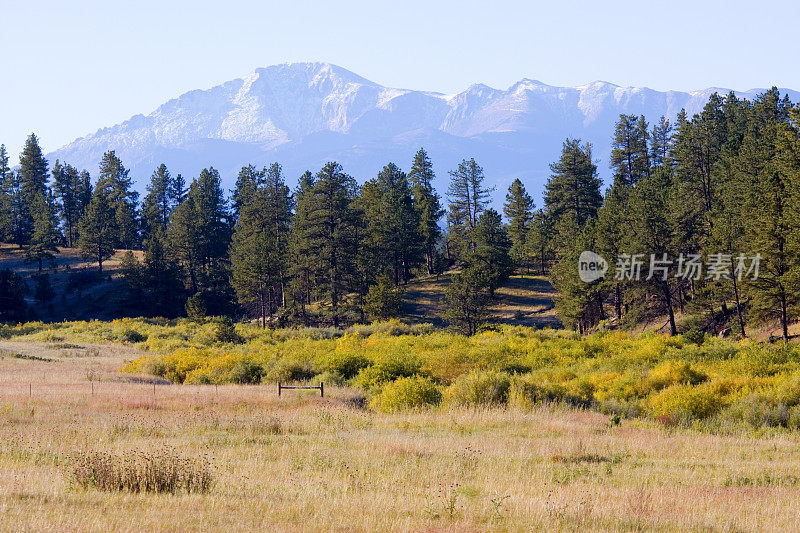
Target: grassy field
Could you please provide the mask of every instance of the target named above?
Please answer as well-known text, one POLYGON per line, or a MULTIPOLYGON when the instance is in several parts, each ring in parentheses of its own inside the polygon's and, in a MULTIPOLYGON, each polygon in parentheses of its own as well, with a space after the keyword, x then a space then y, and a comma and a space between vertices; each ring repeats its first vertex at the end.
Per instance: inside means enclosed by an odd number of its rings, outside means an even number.
POLYGON ((800 438, 796 432, 772 428, 715 433, 680 426, 668 427, 646 417, 610 425, 608 415, 558 404, 537 404, 526 409, 453 407, 382 413, 364 408, 360 389, 327 386, 324 400, 312 391, 288 391, 278 399, 274 385, 172 385, 159 378, 118 372, 125 362, 148 354, 141 344, 101 344, 51 336, 49 340, 12 336, 0 342, 0 498, 1 528, 7 530, 223 530, 543 530, 651 530, 740 531, 800 529, 800 438), (158 466, 164 457, 175 456, 202 462, 213 477, 208 492, 145 493, 82 487, 75 477, 76 465, 92 451, 123 458, 130 451, 158 466))

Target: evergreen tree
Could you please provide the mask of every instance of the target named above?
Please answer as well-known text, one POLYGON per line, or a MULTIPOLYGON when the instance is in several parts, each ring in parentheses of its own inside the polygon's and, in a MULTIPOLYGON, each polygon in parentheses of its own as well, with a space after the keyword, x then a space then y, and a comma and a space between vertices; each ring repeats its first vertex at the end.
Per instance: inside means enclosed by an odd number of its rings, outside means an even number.
POLYGON ((42 269, 44 259, 53 262, 53 252, 58 252, 57 246, 61 237, 57 227, 58 223, 55 203, 51 193, 48 189, 45 194, 36 198, 32 211, 34 222, 33 234, 25 250, 27 260, 37 262, 39 273, 42 269))
POLYGON ((119 232, 117 226, 117 222, 107 188, 98 184, 94 191, 90 202, 79 224, 79 234, 78 247, 83 255, 98 262, 99 271, 101 275, 103 262, 114 254, 115 245, 118 241, 119 232))
POLYGON ((96 187, 104 189, 115 215, 116 222, 115 226, 116 234, 115 247, 126 249, 135 248, 138 244, 139 238, 137 230, 136 207, 138 193, 132 190, 132 180, 129 176, 129 171, 125 168, 113 150, 104 154, 100 164, 100 173, 96 187))
POLYGON ((744 153, 762 163, 749 185, 750 193, 745 210, 746 229, 748 242, 756 252, 761 254, 758 278, 748 280, 751 288, 751 306, 756 319, 763 320, 778 319, 784 340, 789 339, 788 326, 791 320, 791 311, 800 299, 800 239, 798 235, 798 213, 800 209, 800 199, 797 192, 800 185, 800 157, 797 128, 789 126, 790 101, 781 99, 777 89, 773 88, 757 98, 754 107, 754 127, 745 141, 744 153))
POLYGON ((26 286, 24 281, 19 275, 7 268, 0 270, 0 323, 11 323, 24 322, 27 318, 27 305, 25 300, 26 286))
POLYGON ((223 195, 219 174, 214 168, 201 170, 200 176, 191 183, 186 199, 174 209, 168 231, 169 246, 185 271, 189 290, 195 299, 194 303, 202 306, 206 312, 212 315, 222 315, 229 312, 234 295, 230 284, 227 252, 230 243, 231 229, 229 223, 226 203, 223 195))
POLYGON ((414 208, 417 212, 419 224, 419 233, 422 238, 422 245, 424 252, 428 276, 434 274, 436 257, 436 247, 441 235, 441 229, 438 222, 444 214, 444 210, 441 205, 440 198, 433 186, 433 181, 435 177, 431 161, 425 149, 421 148, 415 155, 411 170, 408 176, 411 186, 414 208))
POLYGON ((667 206, 670 183, 670 174, 666 171, 660 170, 650 176, 643 177, 638 180, 631 193, 629 223, 631 224, 630 231, 632 236, 631 243, 633 250, 651 259, 653 266, 657 266, 661 269, 648 268, 648 278, 643 282, 654 287, 654 292, 661 295, 664 310, 668 315, 671 335, 677 334, 670 280, 674 277, 671 264, 678 252, 671 246, 673 242, 667 206))
MULTIPOLYGON (((27 139, 20 157, 20 167, 18 173, 20 199, 19 212, 14 214, 17 218, 18 232, 16 240, 18 244, 28 244, 33 236, 35 221, 35 215, 34 210, 41 205, 47 191, 48 171, 48 164, 42 153, 36 135, 32 133, 27 139)), ((46 211, 42 210, 39 212, 44 216, 46 211)))
POLYGON ((81 177, 77 170, 70 165, 63 165, 57 160, 54 165, 52 172, 55 194, 59 201, 58 207, 59 215, 63 225, 63 231, 67 247, 72 248, 77 244, 77 230, 82 211, 81 199, 82 189, 81 177))
POLYGON ((145 242, 154 231, 159 230, 166 233, 168 227, 170 215, 174 206, 173 200, 170 193, 172 186, 172 179, 166 165, 162 163, 153 173, 147 188, 147 193, 142 205, 142 226, 143 234, 142 236, 145 242))
POLYGON ((494 209, 488 209, 482 213, 474 232, 475 249, 469 254, 467 261, 470 268, 477 268, 482 270, 489 296, 493 297, 496 289, 513 274, 514 266, 510 254, 512 243, 505 228, 502 226, 501 217, 494 209))
POLYGON ((283 286, 286 279, 287 265, 286 261, 288 233, 291 211, 291 197, 281 175, 280 165, 275 164, 265 171, 266 180, 263 185, 254 189, 243 201, 239 208, 239 216, 232 239, 231 250, 232 282, 238 296, 240 304, 246 308, 255 306, 262 323, 262 327, 266 327, 267 317, 271 318, 278 306, 283 306, 283 286))
POLYGON ((5 145, 0 143, 0 241, 11 242, 14 238, 14 216, 13 209, 14 187, 15 177, 9 166, 9 160, 5 145))
POLYGON ((672 124, 663 116, 661 116, 658 124, 654 125, 650 137, 650 161, 652 169, 658 169, 663 167, 672 168, 673 164, 671 156, 672 144, 672 124))
POLYGON ((612 143, 611 166, 615 171, 615 180, 627 186, 635 185, 638 180, 645 176, 649 175, 650 167, 648 149, 649 134, 647 128, 647 124, 643 116, 638 118, 634 115, 626 115, 622 114, 617 122, 612 143))
POLYGON ((289 268, 287 263, 288 245, 292 214, 294 207, 294 200, 290 189, 286 184, 282 174, 282 169, 279 163, 274 163, 263 170, 264 180, 264 188, 266 192, 266 203, 265 207, 268 225, 271 230, 277 258, 276 263, 278 274, 275 289, 274 300, 277 306, 286 307, 286 286, 289 268))
POLYGON ((553 246, 554 228, 551 219, 544 209, 537 209, 533 214, 528 233, 526 237, 526 255, 534 260, 538 267, 541 275, 545 275, 549 264, 553 256, 553 246))
POLYGON ((315 229, 311 224, 311 214, 314 209, 314 178, 311 172, 307 171, 300 177, 294 196, 296 203, 296 208, 290 230, 289 246, 290 290, 293 309, 300 317, 306 326, 309 322, 307 308, 312 302, 312 295, 314 291, 315 257, 315 229))
POLYGON ((156 229, 149 236, 147 243, 147 248, 141 270, 141 275, 144 280, 144 290, 146 295, 147 313, 155 316, 172 317, 180 315, 184 307, 184 287, 180 277, 180 268, 176 261, 170 256, 166 242, 166 234, 160 229, 156 229))
POLYGON ((557 257, 549 277, 558 294, 555 300, 556 310, 565 326, 582 334, 587 332, 605 318, 603 303, 602 279, 587 284, 579 278, 578 262, 580 253, 585 250, 597 250, 594 238, 594 220, 590 219, 582 226, 574 212, 567 212, 558 222, 555 229, 557 257))
POLYGON ((449 206, 447 220, 449 241, 448 245, 456 259, 463 258, 474 246, 471 234, 477 225, 479 217, 490 201, 490 193, 495 189, 487 188, 483 185, 485 178, 482 168, 473 159, 462 161, 456 170, 450 172, 451 180, 448 190, 449 206))
POLYGON ((169 198, 173 206, 173 208, 184 201, 187 197, 188 191, 185 180, 181 174, 177 174, 170 182, 168 192, 169 198))
POLYGON ((343 172, 339 163, 331 162, 325 165, 321 171, 317 173, 312 191, 312 208, 308 215, 308 231, 306 237, 315 260, 315 288, 320 298, 328 301, 327 316, 336 328, 342 323, 344 316, 342 307, 347 293, 352 286, 356 256, 358 250, 356 213, 352 204, 357 192, 355 180, 343 172))
POLYGON ((567 139, 563 144, 561 157, 558 161, 550 165, 551 175, 547 183, 544 198, 545 207, 555 224, 567 213, 572 213, 581 227, 588 219, 595 218, 598 210, 602 204, 602 196, 600 192, 601 183, 597 175, 597 167, 592 161, 592 154, 591 145, 587 144, 582 146, 579 140, 567 139))
POLYGON ((508 232, 512 242, 511 256, 516 266, 521 266, 527 263, 528 251, 526 244, 532 221, 534 204, 530 196, 519 179, 515 179, 509 188, 504 207, 504 214, 509 222, 508 232))
POLYGON ((423 262, 423 237, 420 233, 420 223, 417 212, 414 208, 411 192, 406 175, 395 164, 391 163, 383 168, 376 178, 367 182, 362 188, 359 200, 359 208, 363 214, 365 225, 365 245, 360 253, 370 256, 365 263, 368 270, 367 280, 372 282, 379 273, 389 273, 396 284, 407 282, 410 278, 411 270, 423 262))
POLYGON ((79 173, 78 184, 76 188, 77 209, 78 213, 78 219, 79 221, 91 201, 93 190, 91 183, 89 171, 83 170, 79 173))
POLYGON ((231 208, 234 221, 238 219, 242 207, 251 200, 258 187, 263 181, 264 175, 264 171, 258 171, 254 165, 249 165, 242 167, 239 173, 232 196, 231 208))
POLYGON ((484 269, 468 266, 459 273, 453 275, 452 281, 445 290, 444 297, 444 318, 453 326, 466 335, 474 335, 480 326, 485 323, 489 316, 489 307, 490 299, 487 289, 487 282, 484 269))
POLYGON ((365 299, 365 311, 367 316, 372 320, 384 320, 400 316, 402 315, 403 293, 403 289, 395 285, 394 280, 387 274, 381 274, 377 279, 375 284, 370 287, 365 299))

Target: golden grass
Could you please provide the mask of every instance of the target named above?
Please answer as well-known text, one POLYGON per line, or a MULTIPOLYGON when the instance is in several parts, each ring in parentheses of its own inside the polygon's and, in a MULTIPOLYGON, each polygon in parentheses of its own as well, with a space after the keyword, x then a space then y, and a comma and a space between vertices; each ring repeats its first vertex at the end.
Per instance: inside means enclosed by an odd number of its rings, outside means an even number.
POLYGON ((664 427, 641 419, 611 428, 608 417, 594 412, 541 406, 529 411, 459 409, 380 414, 354 407, 353 390, 327 387, 324 400, 310 392, 291 391, 279 399, 271 386, 181 386, 134 382, 116 372, 124 358, 131 358, 131 348, 96 346, 98 355, 67 354, 45 343, 14 343, 0 342, 3 349, 56 361, 4 357, 0 362, 0 520, 5 530, 339 530, 376 531, 589 530, 743 531, 800 529, 800 439, 796 433, 779 430, 720 435, 664 427), (82 489, 70 480, 70 458, 80 451, 121 455, 132 452, 156 454, 166 446, 182 458, 207 458, 214 483, 206 494, 178 494, 82 489))

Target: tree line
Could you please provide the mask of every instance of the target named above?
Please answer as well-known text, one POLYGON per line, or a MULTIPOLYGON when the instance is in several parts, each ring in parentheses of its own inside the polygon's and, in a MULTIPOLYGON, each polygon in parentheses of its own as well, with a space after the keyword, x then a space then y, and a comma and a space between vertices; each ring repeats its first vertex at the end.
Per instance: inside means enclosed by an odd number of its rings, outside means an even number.
POLYGON ((631 326, 662 318, 669 333, 678 332, 677 313, 693 317, 687 326, 709 331, 730 330, 745 337, 751 324, 779 323, 782 338, 789 338, 789 327, 800 302, 800 109, 774 88, 749 101, 737 98, 735 94, 712 95, 702 111, 691 118, 682 110, 674 124, 663 118, 651 128, 643 117, 622 115, 615 127, 610 164, 614 180, 602 196, 595 166, 591 159, 591 147, 572 140, 565 142, 561 158, 551 166, 552 174, 545 191, 544 234, 550 235, 538 253, 553 260, 550 276, 561 296, 556 305, 565 324, 583 332, 608 323, 631 326), (581 251, 592 250, 614 264, 615 258, 626 257, 629 263, 635 253, 644 260, 642 277, 609 275, 590 283, 583 282, 576 267, 581 251), (644 270, 656 263, 657 275, 644 275, 644 270))
MULTIPOLYGON (((495 291, 515 270, 549 276, 559 294, 555 307, 565 326, 584 332, 604 326, 627 327, 659 319, 673 335, 681 328, 680 315, 692 317, 691 326, 709 331, 728 327, 745 337, 750 324, 779 321, 784 338, 800 301, 800 109, 773 88, 751 101, 713 94, 701 112, 690 118, 683 110, 674 124, 664 117, 651 127, 643 116, 621 115, 614 128, 610 166, 614 178, 604 192, 590 143, 565 139, 560 157, 552 163, 541 206, 537 208, 521 180, 515 179, 507 191, 502 216, 490 207, 493 188, 486 186, 484 171, 474 159, 463 160, 451 173, 445 200, 435 191, 433 164, 423 148, 416 153, 407 174, 392 162, 361 186, 335 162, 301 176, 294 191, 286 183, 280 164, 243 167, 228 198, 215 168, 205 169, 189 183, 162 164, 153 172, 141 203, 123 164, 112 150, 103 156, 94 186, 88 173, 58 161, 50 169, 33 134, 27 139, 17 171, 10 170, 5 148, 0 145, 0 240, 20 245, 42 271, 60 246, 76 246, 101 269, 116 249, 144 249, 143 261, 128 252, 122 262, 131 313, 155 316, 247 315, 263 324, 343 324, 402 315, 403 286, 415 276, 436 275, 454 268, 445 296, 445 319, 471 335, 484 320, 495 291), (585 249, 596 252, 613 265, 606 276, 586 284, 579 276, 578 258, 585 249), (613 275, 619 257, 644 257, 642 277, 613 275), (744 254, 761 256, 757 278, 742 276, 744 254), (687 273, 689 261, 706 266, 713 258, 715 273, 687 273), (659 275, 643 272, 656 259, 659 275)), ((14 284, 0 275, 0 292, 14 284)))
POLYGON ((431 160, 423 148, 416 153, 408 175, 392 162, 361 186, 334 161, 314 174, 305 171, 294 191, 287 185, 280 165, 275 163, 260 169, 252 165, 242 167, 229 198, 224 193, 218 171, 208 167, 189 183, 162 164, 152 174, 141 202, 126 168, 113 150, 104 154, 94 186, 88 173, 57 161, 50 170, 34 134, 27 139, 17 171, 10 170, 5 147, 0 146, 0 240, 20 245, 29 261, 37 263, 41 280, 61 246, 77 247, 83 256, 95 262, 101 276, 106 261, 118 250, 128 250, 121 263, 126 287, 126 305, 130 313, 154 316, 192 316, 245 315, 258 319, 263 326, 274 324, 343 324, 402 315, 403 286, 414 277, 439 274, 456 265, 460 270, 447 294, 449 320, 471 334, 476 329, 495 290, 512 272, 511 243, 499 213, 488 207, 490 191, 484 185, 484 170, 472 159, 463 161, 451 174, 446 230, 440 226, 446 210, 432 183, 435 177, 431 160), (144 250, 141 260, 130 250, 144 250))

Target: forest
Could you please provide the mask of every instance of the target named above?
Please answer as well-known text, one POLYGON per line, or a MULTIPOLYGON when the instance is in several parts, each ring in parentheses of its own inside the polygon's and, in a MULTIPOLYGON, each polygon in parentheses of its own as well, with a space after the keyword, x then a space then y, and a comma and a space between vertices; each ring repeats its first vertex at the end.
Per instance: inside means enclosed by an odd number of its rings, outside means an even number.
POLYGON ((12 169, 4 146, 0 146, 0 241, 16 245, 37 271, 28 279, 8 268, 0 272, 0 321, 17 322, 37 318, 36 307, 56 297, 47 276, 61 247, 74 248, 96 264, 99 278, 105 263, 117 250, 126 250, 121 269, 124 280, 126 316, 196 318, 216 315, 258 321, 262 327, 342 326, 403 317, 403 289, 411 279, 453 273, 444 295, 446 322, 464 334, 473 335, 484 325, 495 290, 516 272, 547 276, 557 291, 556 310, 565 326, 583 333, 612 328, 628 329, 663 318, 668 332, 720 332, 746 338, 750 327, 775 323, 786 340, 798 303, 800 275, 800 109, 773 88, 752 101, 713 94, 700 114, 690 117, 682 111, 673 124, 665 116, 651 126, 643 116, 621 115, 612 133, 611 182, 604 190, 590 144, 566 138, 536 207, 522 179, 515 179, 506 192, 502 215, 491 207, 494 194, 479 163, 470 157, 449 172, 450 184, 444 196, 433 188, 433 163, 424 148, 416 153, 407 173, 393 162, 361 185, 334 161, 315 172, 305 171, 292 191, 279 164, 243 167, 229 196, 223 189, 218 171, 208 167, 190 181, 161 164, 153 171, 141 202, 129 172, 113 150, 104 154, 97 179, 63 161, 47 162, 35 134, 29 135, 17 167, 12 169), (606 275, 588 283, 579 277, 578 258, 587 249, 618 265, 621 257, 642 257, 649 276, 606 275), (686 269, 684 256, 707 269, 686 269), (759 259, 757 270, 742 261, 743 257, 759 259), (653 258, 659 258, 659 276, 652 276, 653 258))

